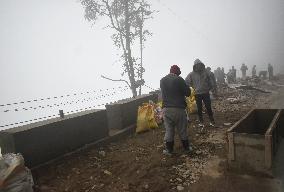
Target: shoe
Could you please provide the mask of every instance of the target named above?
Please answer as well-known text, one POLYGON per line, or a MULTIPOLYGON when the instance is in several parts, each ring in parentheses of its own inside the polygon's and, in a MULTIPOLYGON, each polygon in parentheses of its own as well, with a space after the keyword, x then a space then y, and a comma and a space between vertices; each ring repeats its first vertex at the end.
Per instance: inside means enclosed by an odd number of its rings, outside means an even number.
POLYGON ((165 155, 172 156, 173 154, 173 152, 174 142, 166 142, 165 146, 166 144, 166 146, 164 150, 163 151, 164 156, 165 155))
POLYGON ((214 127, 215 127, 215 123, 214 122, 210 122, 209 126, 214 127))
POLYGON ((186 154, 192 154, 193 153, 193 149, 190 145, 190 147, 187 148, 189 149, 185 149, 184 152, 186 154))
POLYGON ((169 156, 173 156, 173 153, 166 149, 164 149, 163 152, 163 154, 169 156))
POLYGON ((199 127, 204 128, 205 127, 203 123, 199 123, 198 126, 199 127))

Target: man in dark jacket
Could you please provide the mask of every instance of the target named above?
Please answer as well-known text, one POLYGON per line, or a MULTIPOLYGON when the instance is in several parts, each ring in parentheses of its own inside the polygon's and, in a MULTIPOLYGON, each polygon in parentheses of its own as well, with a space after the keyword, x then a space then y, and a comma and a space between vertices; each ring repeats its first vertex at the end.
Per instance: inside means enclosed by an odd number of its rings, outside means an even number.
POLYGON ((179 77, 181 73, 180 69, 177 65, 173 65, 170 70, 170 74, 162 78, 160 82, 160 86, 162 94, 163 105, 164 119, 164 125, 166 130, 165 137, 166 146, 162 153, 169 155, 173 153, 174 142, 175 128, 176 127, 183 146, 185 151, 189 153, 192 150, 189 143, 187 132, 187 115, 185 110, 186 108, 186 102, 185 97, 190 96, 190 88, 186 84, 183 78, 179 77))
POLYGON ((207 111, 210 121, 210 126, 214 126, 215 124, 213 113, 211 106, 211 101, 209 92, 214 88, 214 84, 211 79, 209 74, 208 73, 205 69, 205 65, 198 59, 196 59, 193 66, 193 72, 192 72, 187 76, 185 81, 187 85, 194 88, 196 95, 196 102, 198 110, 199 121, 199 125, 203 130, 204 124, 202 110, 202 102, 203 102, 207 111))
POLYGON ((213 88, 212 92, 214 93, 212 94, 217 94, 217 83, 216 78, 214 74, 211 70, 211 67, 207 67, 206 69, 208 73, 210 78, 211 78, 213 88))
POLYGON ((273 67, 269 62, 268 66, 268 70, 269 80, 272 80, 273 78, 273 67))

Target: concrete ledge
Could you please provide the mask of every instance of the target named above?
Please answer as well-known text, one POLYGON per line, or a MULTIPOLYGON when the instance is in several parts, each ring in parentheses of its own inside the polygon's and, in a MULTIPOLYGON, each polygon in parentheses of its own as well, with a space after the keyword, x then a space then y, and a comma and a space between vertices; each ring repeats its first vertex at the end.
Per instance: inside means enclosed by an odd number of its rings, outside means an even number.
POLYGON ((70 115, 65 118, 57 118, 23 126, 1 131, 0 134, 0 145, 4 153, 14 152, 12 153, 21 153, 25 159, 26 165, 32 167, 50 160, 88 144, 106 137, 108 137, 108 131, 106 110, 92 110, 70 115))
POLYGON ((18 127, 0 131, 0 144, 3 153, 21 153, 25 159, 27 167, 35 167, 49 161, 68 153, 86 146, 91 143, 91 145, 97 145, 111 142, 130 134, 135 131, 136 124, 138 107, 143 103, 147 102, 150 100, 157 102, 158 96, 157 94, 151 94, 147 95, 144 95, 134 98, 122 100, 106 106, 106 110, 91 110, 65 116, 64 118, 56 118, 18 127), (109 136, 114 130, 118 131, 113 135, 109 136), (109 133, 109 126, 111 130, 109 133))

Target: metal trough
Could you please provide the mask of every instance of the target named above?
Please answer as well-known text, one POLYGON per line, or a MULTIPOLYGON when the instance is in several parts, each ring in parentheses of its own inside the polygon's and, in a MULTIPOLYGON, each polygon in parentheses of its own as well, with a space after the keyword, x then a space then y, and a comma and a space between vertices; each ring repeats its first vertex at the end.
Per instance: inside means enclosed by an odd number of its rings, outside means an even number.
POLYGON ((273 164, 273 159, 277 151, 278 146, 283 135, 284 111, 275 109, 253 109, 232 127, 227 131, 228 141, 228 162, 230 168, 236 169, 244 171, 266 173, 271 173, 271 169, 273 164))

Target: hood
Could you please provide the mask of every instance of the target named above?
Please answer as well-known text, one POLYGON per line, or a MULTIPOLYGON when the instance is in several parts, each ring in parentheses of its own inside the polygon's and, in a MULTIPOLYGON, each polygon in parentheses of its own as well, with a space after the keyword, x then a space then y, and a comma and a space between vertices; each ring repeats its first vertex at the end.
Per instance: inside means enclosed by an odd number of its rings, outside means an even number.
POLYGON ((193 69, 194 72, 196 72, 200 73, 204 71, 205 71, 205 65, 198 59, 197 58, 194 62, 193 69))

